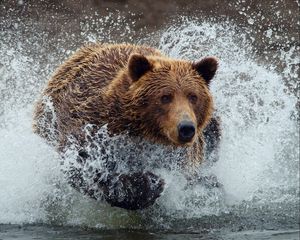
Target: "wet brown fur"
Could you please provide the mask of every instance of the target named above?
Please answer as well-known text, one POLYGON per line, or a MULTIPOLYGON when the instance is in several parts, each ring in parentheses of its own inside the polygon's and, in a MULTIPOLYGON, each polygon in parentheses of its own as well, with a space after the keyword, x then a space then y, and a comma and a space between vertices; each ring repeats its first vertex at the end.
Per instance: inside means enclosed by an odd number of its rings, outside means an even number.
POLYGON ((203 154, 203 130, 210 120, 213 109, 213 101, 206 82, 195 69, 193 63, 188 61, 171 59, 152 47, 121 44, 113 45, 96 43, 85 46, 78 51, 59 67, 50 80, 42 95, 50 98, 54 106, 56 117, 54 126, 55 130, 52 134, 43 125, 48 121, 52 121, 51 117, 45 114, 45 105, 40 99, 36 106, 34 117, 34 131, 41 136, 50 141, 55 140, 60 148, 64 145, 67 137, 79 131, 81 127, 87 124, 93 124, 101 126, 107 123, 109 130, 113 133, 119 133, 126 131, 133 136, 142 136, 149 140, 163 144, 178 146, 183 144, 177 141, 177 125, 179 121, 187 117, 197 125, 196 135, 190 144, 189 157, 188 163, 201 163, 203 154), (144 55, 151 65, 151 70, 147 71, 136 82, 131 78, 128 64, 129 58, 134 54, 144 55), (160 100, 163 94, 168 94, 172 96, 172 102, 163 105, 160 100), (191 94, 197 96, 198 100, 194 102, 189 99, 191 94), (45 119, 42 125, 39 119, 45 119))

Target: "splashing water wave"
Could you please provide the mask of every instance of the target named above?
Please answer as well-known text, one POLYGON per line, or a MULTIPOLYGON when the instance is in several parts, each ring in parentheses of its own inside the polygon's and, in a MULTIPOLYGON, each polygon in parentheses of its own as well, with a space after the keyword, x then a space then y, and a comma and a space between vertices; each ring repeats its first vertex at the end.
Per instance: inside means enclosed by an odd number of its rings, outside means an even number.
MULTIPOLYGON (((217 56, 220 60, 219 72, 211 85, 217 111, 222 120, 223 135, 220 150, 220 158, 216 163, 205 162, 199 171, 202 176, 215 175, 223 185, 224 191, 206 184, 198 184, 190 187, 183 175, 175 169, 162 168, 157 171, 165 179, 167 186, 164 193, 154 206, 143 211, 131 212, 109 207, 105 204, 96 202, 83 196, 68 186, 61 171, 59 158, 53 149, 32 133, 31 122, 33 105, 32 101, 37 98, 40 88, 46 82, 46 77, 53 69, 55 53, 50 55, 46 70, 29 55, 22 51, 22 42, 16 42, 15 46, 3 44, 0 50, 0 57, 4 60, 0 67, 0 90, 1 94, 0 135, 0 223, 48 223, 86 226, 102 228, 131 228, 196 229, 202 226, 213 228, 225 226, 229 218, 232 225, 255 226, 261 224, 261 215, 270 222, 280 222, 281 218, 293 226, 297 224, 296 212, 299 195, 299 137, 295 118, 297 98, 285 88, 284 75, 295 76, 295 72, 287 67, 282 74, 274 71, 272 66, 265 62, 259 62, 253 52, 253 47, 241 30, 233 26, 228 27, 228 23, 218 24, 188 20, 183 23, 171 26, 158 36, 159 42, 151 43, 172 57, 193 60, 209 55, 217 56)), ((141 155, 151 160, 163 156, 168 159, 168 153, 157 147, 154 156, 146 152, 152 147, 148 146, 141 155)), ((104 139, 112 146, 116 147, 118 140, 107 137, 104 139)), ((293 52, 286 52, 289 61, 293 52)), ((70 148, 69 161, 74 154, 70 148)), ((2 39, 9 39, 9 32, 2 39)), ((285 60, 282 51, 280 59, 285 60)), ((97 37, 93 34, 89 39, 97 37)), ((88 29, 83 32, 88 35, 88 29)))

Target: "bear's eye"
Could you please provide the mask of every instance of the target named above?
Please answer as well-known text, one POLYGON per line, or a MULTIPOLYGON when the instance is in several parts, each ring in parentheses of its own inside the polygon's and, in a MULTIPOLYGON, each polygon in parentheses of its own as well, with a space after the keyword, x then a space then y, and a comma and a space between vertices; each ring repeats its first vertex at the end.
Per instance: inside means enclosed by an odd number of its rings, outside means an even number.
POLYGON ((188 97, 189 101, 193 104, 197 103, 198 97, 194 94, 190 94, 188 97))
POLYGON ((162 95, 161 98, 161 103, 166 104, 171 102, 172 100, 172 95, 170 94, 164 94, 166 95, 162 95))

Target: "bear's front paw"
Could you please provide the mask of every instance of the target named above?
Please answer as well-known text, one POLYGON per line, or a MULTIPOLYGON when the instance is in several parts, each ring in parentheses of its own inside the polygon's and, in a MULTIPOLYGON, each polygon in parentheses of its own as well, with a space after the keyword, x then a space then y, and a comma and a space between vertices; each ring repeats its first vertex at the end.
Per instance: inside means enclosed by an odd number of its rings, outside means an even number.
POLYGON ((150 172, 137 172, 132 174, 123 174, 119 175, 117 179, 106 188, 104 190, 104 195, 107 202, 114 206, 131 210, 143 209, 148 207, 152 205, 155 201, 161 194, 164 189, 164 180, 154 174, 150 172))

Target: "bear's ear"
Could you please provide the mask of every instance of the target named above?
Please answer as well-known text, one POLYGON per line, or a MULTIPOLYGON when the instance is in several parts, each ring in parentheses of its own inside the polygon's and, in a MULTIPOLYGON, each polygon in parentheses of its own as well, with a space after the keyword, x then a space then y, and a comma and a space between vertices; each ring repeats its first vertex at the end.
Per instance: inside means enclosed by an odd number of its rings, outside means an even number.
POLYGON ((193 63, 193 68, 197 71, 199 75, 201 75, 204 80, 206 81, 207 85, 209 85, 210 81, 214 76, 218 67, 218 62, 217 58, 213 57, 207 57, 197 62, 193 63))
POLYGON ((134 54, 130 56, 128 63, 128 68, 129 74, 133 81, 137 81, 141 76, 152 69, 152 65, 151 64, 145 56, 137 54, 134 54))

